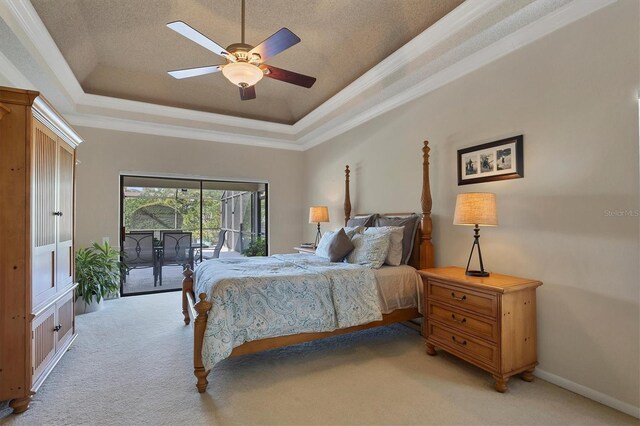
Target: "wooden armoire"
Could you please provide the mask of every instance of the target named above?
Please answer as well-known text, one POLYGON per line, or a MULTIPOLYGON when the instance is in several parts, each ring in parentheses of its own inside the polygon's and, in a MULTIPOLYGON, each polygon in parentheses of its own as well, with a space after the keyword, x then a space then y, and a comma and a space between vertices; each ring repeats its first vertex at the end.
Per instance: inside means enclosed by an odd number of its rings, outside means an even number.
POLYGON ((75 149, 82 139, 37 92, 0 87, 0 199, 2 203, 0 210, 0 400, 8 400, 15 413, 23 412, 28 408, 31 398, 76 337, 74 310, 74 240, 75 149))

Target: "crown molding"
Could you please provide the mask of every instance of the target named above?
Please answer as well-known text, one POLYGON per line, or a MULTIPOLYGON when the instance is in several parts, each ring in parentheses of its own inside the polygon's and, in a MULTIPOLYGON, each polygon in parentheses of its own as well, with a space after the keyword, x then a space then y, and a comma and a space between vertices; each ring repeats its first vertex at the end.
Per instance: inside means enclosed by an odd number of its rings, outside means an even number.
POLYGON ((59 136, 62 138, 74 148, 84 141, 78 134, 53 108, 43 96, 38 96, 34 101, 32 111, 37 117, 59 136))
POLYGON ((467 0, 417 36, 411 40, 328 100, 294 124, 293 126, 297 133, 307 129, 315 124, 338 108, 343 106, 362 93, 400 70, 418 57, 424 54, 461 29, 466 27, 482 16, 511 0, 496 0, 489 3, 481 0, 467 0))
POLYGON ((45 65, 51 70, 62 85, 68 96, 76 103, 84 92, 72 71, 32 5, 28 0, 5 0, 0 5, 0 15, 11 29, 20 39, 32 56, 38 59, 41 64, 45 65), (22 33, 26 37, 21 37, 22 33))
MULTIPOLYGON (((0 4, 0 15, 32 56, 41 63, 45 64, 52 77, 75 103, 76 113, 67 115, 70 122, 76 125, 201 140, 301 151, 311 148, 352 129, 380 115, 426 94, 530 43, 545 35, 613 3, 618 0, 570 0, 563 2, 552 0, 536 0, 513 12, 509 8, 512 0, 467 0, 451 12, 296 123, 289 125, 89 94, 84 92, 29 0, 3 0, 0 4), (500 24, 502 32, 496 42, 458 58, 438 72, 431 72, 425 67, 410 70, 411 63, 422 56, 426 57, 449 41, 458 33, 477 27, 482 18, 491 23, 477 31, 473 38, 491 37, 490 33, 500 24), (364 93, 377 85, 381 87, 380 92, 386 95, 384 102, 375 102, 364 93), (129 113, 150 118, 134 119, 121 117, 129 113), (263 132, 267 135, 255 136, 246 133, 263 132), (396 76, 396 81, 391 88, 388 81, 396 76), (402 85, 410 78, 418 83, 402 85), (162 123, 169 117, 176 124, 162 123), (510 19, 516 15, 521 15, 519 19, 510 19), (495 14, 500 18, 494 22, 495 14)), ((0 53, 0 62, 4 74, 17 85, 24 86, 29 81, 0 53)))
POLYGON ((99 108, 115 111, 121 111, 135 113, 141 113, 162 117, 187 120, 197 122, 218 124, 233 127, 291 135, 296 134, 292 126, 283 124, 206 112, 129 100, 98 95, 83 93, 78 102, 78 105, 83 106, 99 108))
POLYGON ((464 76, 561 28, 619 0, 576 0, 509 35, 499 40, 487 47, 426 78, 421 82, 389 98, 384 102, 375 104, 361 113, 345 120, 340 117, 317 128, 298 139, 306 150, 318 145, 369 121, 374 118, 420 97, 464 76))
POLYGON ((302 151, 303 147, 293 142, 286 142, 281 139, 258 136, 244 135, 238 133, 226 132, 158 123, 147 122, 138 120, 131 120, 120 118, 99 116, 90 114, 66 114, 67 121, 76 126, 96 128, 169 137, 225 143, 254 146, 259 147, 302 151))

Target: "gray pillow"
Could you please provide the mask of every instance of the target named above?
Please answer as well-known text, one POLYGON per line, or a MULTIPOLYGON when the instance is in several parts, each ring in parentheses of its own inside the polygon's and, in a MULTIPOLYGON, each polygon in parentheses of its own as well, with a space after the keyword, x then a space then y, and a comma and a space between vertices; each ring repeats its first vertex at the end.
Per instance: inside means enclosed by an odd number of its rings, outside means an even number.
POLYGON ((402 243, 403 247, 402 263, 407 264, 411 256, 414 244, 414 240, 420 217, 421 216, 415 215, 403 217, 396 217, 378 216, 375 222, 375 226, 404 226, 404 231, 402 243))
POLYGON ((354 249, 354 245, 343 229, 341 229, 335 232, 327 231, 323 236, 316 250, 316 255, 324 258, 328 258, 331 262, 340 262, 354 249))
POLYGON ((373 214, 368 216, 361 216, 348 219, 346 226, 349 227, 355 227, 359 226, 368 227, 374 226, 374 223, 378 214, 373 214))
POLYGON ((329 258, 330 262, 341 262, 355 247, 351 240, 347 235, 344 229, 340 229, 334 236, 334 237, 329 244, 328 250, 329 258))

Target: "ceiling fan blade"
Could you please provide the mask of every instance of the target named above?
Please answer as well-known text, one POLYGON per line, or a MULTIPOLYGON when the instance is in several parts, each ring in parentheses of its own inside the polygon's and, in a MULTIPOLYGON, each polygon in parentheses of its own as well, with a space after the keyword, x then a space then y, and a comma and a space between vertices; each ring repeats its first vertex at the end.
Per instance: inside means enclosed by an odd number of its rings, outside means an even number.
POLYGON ((249 55, 256 53, 261 56, 261 62, 276 55, 301 41, 299 37, 286 28, 282 28, 250 51, 249 55))
POLYGON ((267 77, 282 81, 307 88, 311 88, 315 82, 316 78, 305 75, 282 69, 268 65, 263 64, 259 66, 264 72, 266 69, 265 77, 267 77))
POLYGON ((236 58, 215 42, 182 21, 175 21, 167 24, 167 27, 214 53, 224 57, 234 62, 236 58))
POLYGON ((218 72, 223 68, 219 65, 212 65, 214 66, 209 66, 194 68, 185 69, 169 71, 168 74, 177 79, 181 79, 198 76, 210 74, 218 72))
POLYGON ((239 87, 241 100, 248 100, 255 99, 256 97, 255 86, 250 86, 243 88, 244 87, 239 87))

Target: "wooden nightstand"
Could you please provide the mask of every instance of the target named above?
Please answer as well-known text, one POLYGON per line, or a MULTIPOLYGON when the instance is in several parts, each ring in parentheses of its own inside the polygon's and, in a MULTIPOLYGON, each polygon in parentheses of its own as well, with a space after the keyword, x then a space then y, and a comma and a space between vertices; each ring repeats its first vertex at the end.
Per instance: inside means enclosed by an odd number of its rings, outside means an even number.
POLYGON ((301 247, 297 246, 293 248, 300 253, 306 253, 315 254, 316 250, 315 248, 311 247, 301 247))
POLYGON ((495 380, 495 389, 499 392, 506 392, 508 379, 515 374, 522 373, 521 379, 532 382, 534 369, 537 364, 536 311, 536 288, 543 284, 539 281, 497 274, 484 278, 466 276, 464 268, 446 267, 427 269, 419 271, 424 283, 423 312, 424 318, 422 334, 425 339, 427 355, 436 355, 436 347, 459 357, 491 373, 495 380))

